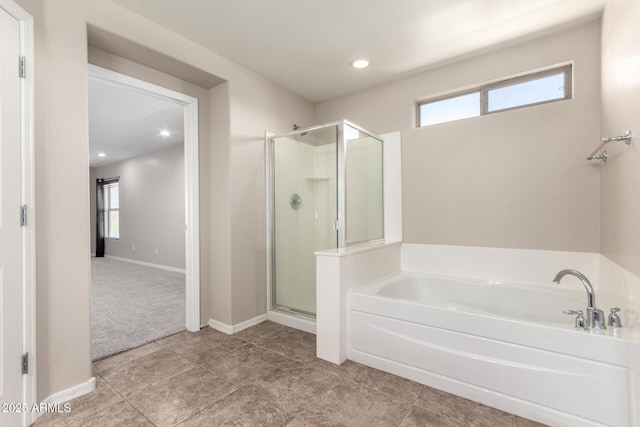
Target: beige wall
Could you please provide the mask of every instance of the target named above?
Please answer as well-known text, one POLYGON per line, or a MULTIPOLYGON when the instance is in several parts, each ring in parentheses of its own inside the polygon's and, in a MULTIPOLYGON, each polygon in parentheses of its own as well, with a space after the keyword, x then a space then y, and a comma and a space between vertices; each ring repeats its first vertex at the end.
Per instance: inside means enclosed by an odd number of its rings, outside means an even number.
POLYGON ((228 82, 209 91, 208 96, 212 108, 200 122, 209 124, 205 142, 200 144, 201 182, 210 198, 203 201, 207 209, 216 203, 222 204, 201 219, 202 244, 201 263, 206 271, 202 276, 202 285, 213 293, 203 296, 203 304, 209 306, 211 317, 225 323, 245 321, 266 311, 265 287, 264 131, 281 132, 288 131, 292 123, 312 124, 314 110, 311 104, 272 84, 263 78, 106 0, 17 0, 35 19, 36 43, 36 111, 35 124, 37 252, 37 342, 38 398, 42 399, 54 393, 87 381, 92 376, 90 360, 90 270, 87 65, 87 23, 219 77, 228 82), (230 257, 219 259, 214 255, 230 252, 230 257), (210 304, 219 296, 225 303, 210 304), (215 275, 209 273, 215 268, 221 268, 215 275))
POLYGON ((606 164, 600 164, 602 197, 601 201, 602 229, 602 253, 635 274, 640 276, 640 75, 640 27, 636 19, 640 16, 640 3, 636 0, 616 0, 608 3, 603 16, 602 43, 602 85, 601 118, 600 122, 602 136, 617 136, 630 129, 634 136, 630 146, 617 142, 609 144, 606 149, 610 156, 606 164))
POLYGON ((265 173, 265 130, 275 133, 289 132, 294 122, 304 127, 313 124, 314 112, 313 105, 259 78, 250 79, 245 76, 239 84, 229 83, 230 115, 230 130, 231 134, 229 184, 226 188, 230 202, 231 256, 231 318, 229 324, 236 324, 266 312, 266 216, 265 173))
POLYGON ((599 139, 598 111, 599 97, 599 23, 592 23, 574 29, 498 50, 359 93, 319 104, 316 109, 316 121, 323 122, 346 118, 378 134, 396 130, 402 130, 403 229, 405 242, 457 245, 600 252, 599 168, 584 159, 599 139), (459 121, 416 129, 414 123, 416 100, 439 95, 513 75, 569 61, 574 63, 574 96, 572 100, 545 104, 459 121))
POLYGON ((120 239, 105 239, 105 255, 113 256, 183 269, 185 268, 185 190, 184 145, 180 144, 175 146, 100 167, 90 169, 91 240, 92 244, 91 252, 95 252, 96 233, 95 196, 96 178, 119 177, 120 217, 120 239))
POLYGON ((206 267, 209 280, 209 294, 207 300, 210 312, 209 317, 227 324, 231 324, 231 314, 232 310, 231 289, 232 278, 230 249, 231 245, 230 213, 231 193, 229 188, 230 172, 230 121, 229 98, 229 83, 225 83, 210 90, 210 107, 211 139, 212 143, 207 156, 209 177, 208 185, 212 196, 208 198, 209 218, 208 230, 203 229, 201 222, 201 239, 210 242, 210 257, 204 258, 201 254, 201 260, 208 259, 207 263, 201 263, 201 268, 206 267))

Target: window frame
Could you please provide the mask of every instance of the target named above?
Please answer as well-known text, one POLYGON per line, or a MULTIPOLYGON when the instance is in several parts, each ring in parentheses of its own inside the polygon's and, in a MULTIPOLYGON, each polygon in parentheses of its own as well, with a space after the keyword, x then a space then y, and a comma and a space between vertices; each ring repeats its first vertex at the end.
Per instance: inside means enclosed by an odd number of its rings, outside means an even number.
POLYGON ((459 91, 436 97, 420 100, 416 102, 416 128, 425 127, 467 119, 462 118, 449 121, 425 125, 421 125, 421 109, 422 105, 430 104, 444 100, 479 92, 480 96, 479 115, 467 118, 481 117, 486 115, 554 102, 573 99, 573 64, 569 63, 539 71, 531 72, 518 76, 480 85, 473 88, 459 91), (490 91, 536 80, 560 73, 564 73, 564 97, 524 104, 512 107, 491 111, 488 110, 488 100, 490 91))
POLYGON ((105 223, 105 239, 119 240, 120 236, 120 228, 118 227, 118 237, 112 237, 111 232, 112 229, 111 224, 111 212, 118 212, 118 223, 120 223, 119 207, 120 205, 120 196, 119 179, 114 179, 104 184, 103 196, 105 223), (111 199, 110 186, 117 184, 118 188, 118 208, 112 208, 111 199))

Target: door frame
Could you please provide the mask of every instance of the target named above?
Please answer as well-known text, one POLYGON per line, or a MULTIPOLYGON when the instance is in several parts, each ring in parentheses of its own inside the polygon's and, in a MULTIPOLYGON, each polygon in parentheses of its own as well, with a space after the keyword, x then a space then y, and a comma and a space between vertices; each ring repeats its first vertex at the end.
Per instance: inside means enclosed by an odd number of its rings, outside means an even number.
MULTIPOLYGON (((22 354, 28 353, 29 373, 22 376, 22 396, 23 402, 30 409, 37 400, 36 361, 36 294, 35 233, 36 229, 35 218, 34 128, 34 24, 33 17, 25 10, 12 0, 0 0, 0 7, 19 21, 20 35, 20 54, 25 60, 25 77, 20 79, 21 122, 20 127, 21 139, 20 143, 21 149, 21 203, 27 207, 28 218, 25 226, 21 227, 22 252, 21 257, 22 317, 22 354)), ((22 426, 28 426, 36 419, 37 413, 27 410, 22 413, 22 426)))
POLYGON ((200 331, 200 283, 199 210, 199 195, 198 110, 198 99, 160 86, 88 63, 88 77, 99 79, 108 83, 145 93, 183 106, 184 110, 185 198, 185 233, 186 301, 186 330, 193 332, 200 331))

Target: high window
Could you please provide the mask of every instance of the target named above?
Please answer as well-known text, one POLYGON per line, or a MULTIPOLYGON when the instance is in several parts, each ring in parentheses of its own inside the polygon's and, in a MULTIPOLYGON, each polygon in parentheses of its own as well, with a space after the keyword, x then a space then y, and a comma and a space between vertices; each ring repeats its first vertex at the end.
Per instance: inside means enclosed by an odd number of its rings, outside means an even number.
POLYGON ((506 110, 544 103, 568 99, 572 98, 572 65, 568 65, 556 68, 484 85, 474 89, 438 98, 417 102, 417 126, 419 127, 484 115, 506 110))
POLYGON ((105 226, 105 238, 117 239, 120 237, 119 226, 119 181, 117 181, 104 185, 104 192, 105 226))

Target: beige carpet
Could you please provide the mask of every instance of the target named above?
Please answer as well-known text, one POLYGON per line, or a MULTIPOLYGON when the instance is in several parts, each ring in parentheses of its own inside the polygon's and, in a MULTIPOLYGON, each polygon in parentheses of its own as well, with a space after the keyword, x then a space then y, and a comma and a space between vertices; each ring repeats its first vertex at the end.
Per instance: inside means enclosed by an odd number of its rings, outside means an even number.
POLYGON ((185 329, 185 274, 104 258, 93 258, 92 259, 92 319, 91 330, 92 360, 97 360, 150 342, 181 331, 185 329))

